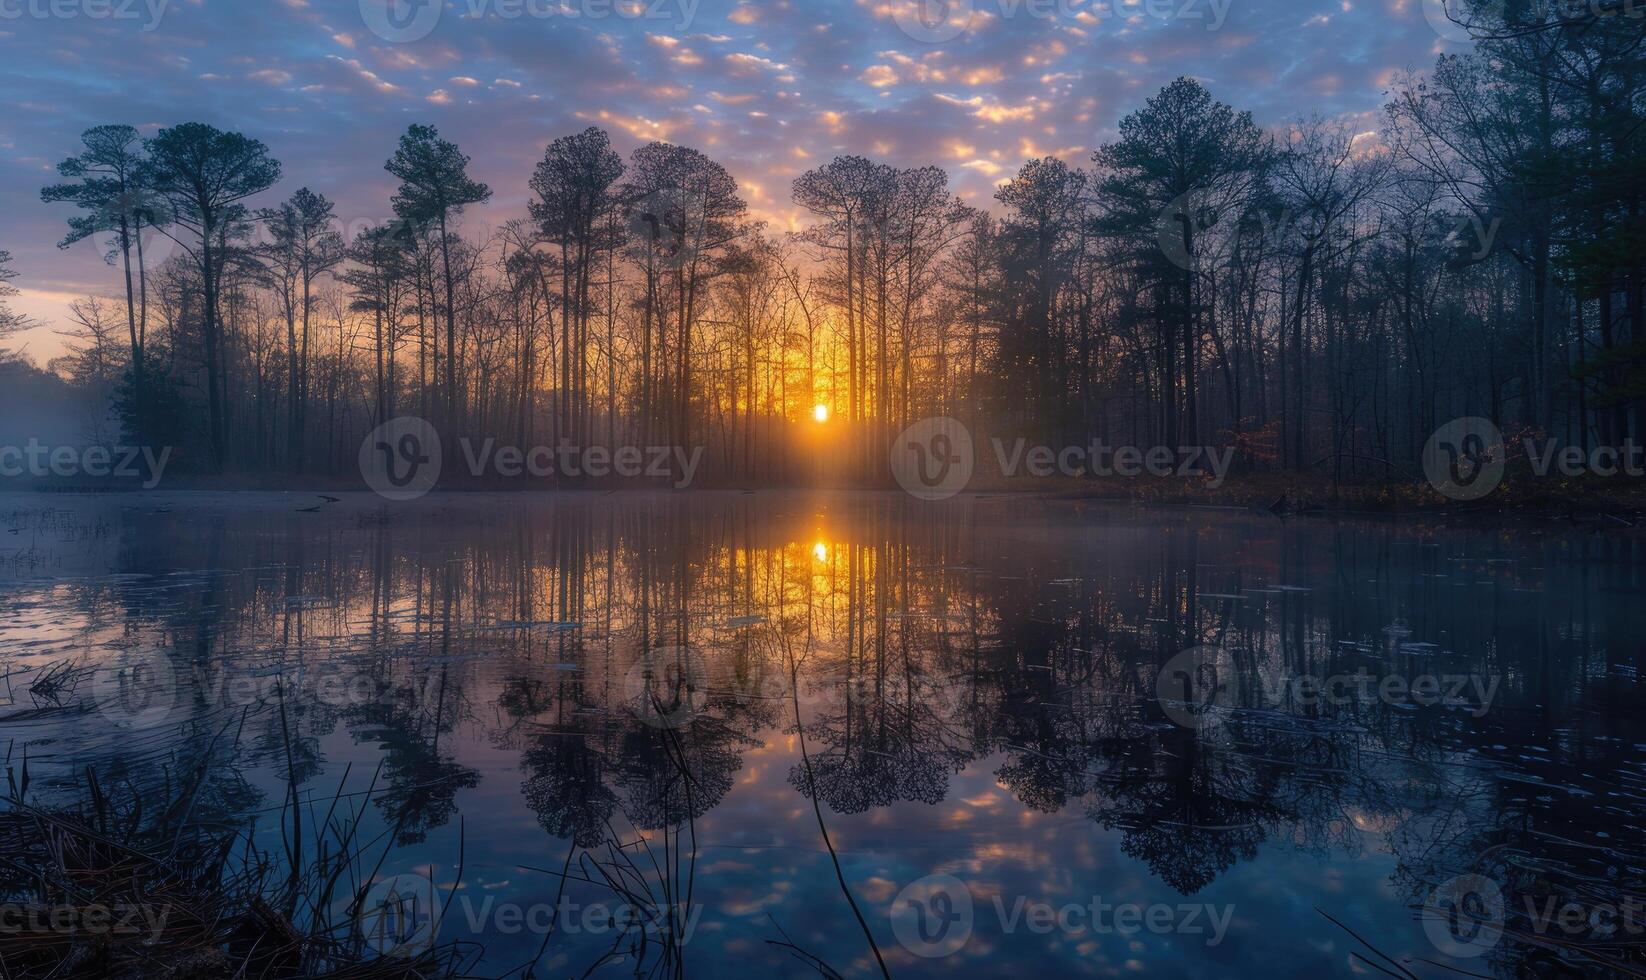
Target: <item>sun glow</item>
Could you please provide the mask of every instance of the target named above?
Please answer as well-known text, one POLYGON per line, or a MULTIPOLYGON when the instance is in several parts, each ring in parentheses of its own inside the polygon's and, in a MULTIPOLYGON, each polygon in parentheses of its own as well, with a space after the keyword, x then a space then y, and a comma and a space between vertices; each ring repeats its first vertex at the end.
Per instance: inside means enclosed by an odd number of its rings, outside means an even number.
POLYGON ((829 409, 827 405, 821 404, 816 404, 813 411, 814 420, 819 423, 824 423, 828 421, 829 415, 829 409))
POLYGON ((812 551, 814 559, 819 562, 826 563, 828 559, 828 550, 826 544, 821 541, 817 541, 813 546, 812 551))

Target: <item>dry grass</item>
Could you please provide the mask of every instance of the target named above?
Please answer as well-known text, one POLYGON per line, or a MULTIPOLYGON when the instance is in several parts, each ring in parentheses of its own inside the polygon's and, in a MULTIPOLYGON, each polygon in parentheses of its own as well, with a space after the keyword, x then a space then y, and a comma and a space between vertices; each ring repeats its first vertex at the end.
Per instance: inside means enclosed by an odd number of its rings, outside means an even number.
MULTIPOLYGON (((252 845, 249 829, 208 825, 188 819, 186 806, 145 807, 135 790, 114 798, 88 769, 79 806, 50 808, 28 803, 29 779, 26 761, 7 770, 8 784, 0 809, 0 974, 8 978, 267 978, 312 977, 404 980, 458 975, 461 957, 455 946, 438 947, 413 956, 372 958, 351 912, 371 882, 365 845, 355 834, 358 813, 330 823, 331 843, 297 869, 252 845)), ((174 799, 187 800, 195 787, 184 785, 174 799)))

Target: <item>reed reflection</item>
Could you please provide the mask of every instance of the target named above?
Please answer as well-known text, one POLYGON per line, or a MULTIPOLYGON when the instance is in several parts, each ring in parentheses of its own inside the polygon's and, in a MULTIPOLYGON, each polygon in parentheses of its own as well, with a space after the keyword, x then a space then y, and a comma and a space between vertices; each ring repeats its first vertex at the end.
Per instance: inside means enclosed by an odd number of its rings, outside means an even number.
MULTIPOLYGON (((470 835, 517 804, 541 827, 541 839, 491 841, 499 852, 586 854, 630 833, 660 843, 695 875, 699 826, 738 792, 808 815, 813 797, 847 843, 869 839, 856 818, 881 813, 880 840, 915 841, 910 806, 944 810, 961 776, 985 771, 1014 804, 957 833, 975 857, 1025 845, 1015 829, 1033 814, 1069 816, 1118 839, 1120 850, 1178 895, 1194 895, 1280 849, 1338 863, 1390 855, 1394 882, 1416 905, 1437 883, 1467 870, 1502 881, 1512 911, 1521 892, 1606 898, 1640 890, 1641 840, 1640 610, 1641 556, 1636 544, 1599 538, 1412 531, 1371 524, 1291 524, 1239 515, 1120 511, 1050 501, 961 499, 937 508, 896 496, 698 495, 444 501, 412 521, 395 509, 353 500, 313 515, 260 507, 136 510, 98 501, 81 512, 12 514, 63 565, 49 578, 15 566, 3 579, 13 612, 0 629, 15 679, 93 668, 150 650, 177 679, 175 703, 159 719, 122 727, 71 694, 60 705, 23 703, 15 680, 6 733, 27 749, 36 793, 73 797, 89 764, 129 781, 157 801, 234 821, 256 813, 310 814, 348 764, 371 776, 363 791, 399 846, 422 847, 462 818, 470 835), (1157 694, 1162 669, 1184 650, 1204 646, 1227 652, 1217 725, 1181 725, 1157 694), (1325 698, 1310 679, 1472 677, 1491 699, 1390 697, 1363 686, 1325 698)), ((1504 971, 1556 953, 1524 927, 1490 955, 1504 971)), ((1623 964, 1637 953, 1595 939, 1585 955, 1623 964)))

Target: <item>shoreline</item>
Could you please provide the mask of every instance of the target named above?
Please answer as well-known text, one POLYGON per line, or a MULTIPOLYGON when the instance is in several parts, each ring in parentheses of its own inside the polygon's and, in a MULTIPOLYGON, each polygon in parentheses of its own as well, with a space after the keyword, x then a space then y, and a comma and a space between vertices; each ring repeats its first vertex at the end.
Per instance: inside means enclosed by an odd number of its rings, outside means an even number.
MULTIPOLYGON (((1215 489, 1203 481, 1158 478, 1050 479, 998 481, 976 480, 949 499, 1014 497, 1142 505, 1211 508, 1289 516, 1417 516, 1464 520, 1498 517, 1539 517, 1598 523, 1622 529, 1646 527, 1646 482, 1591 479, 1512 480, 1477 501, 1453 501, 1442 496, 1430 486, 1403 480, 1334 483, 1278 475, 1232 477, 1215 489)), ((167 486, 150 488, 118 483, 0 483, 0 492, 42 496, 118 495, 139 498, 175 493, 372 496, 373 492, 356 480, 306 477, 299 479, 231 477, 167 481, 167 486)), ((435 487, 432 496, 555 494, 732 494, 815 493, 820 494, 899 493, 897 485, 741 485, 730 483, 677 488, 667 485, 627 485, 608 481, 562 486, 543 485, 473 484, 435 487)))

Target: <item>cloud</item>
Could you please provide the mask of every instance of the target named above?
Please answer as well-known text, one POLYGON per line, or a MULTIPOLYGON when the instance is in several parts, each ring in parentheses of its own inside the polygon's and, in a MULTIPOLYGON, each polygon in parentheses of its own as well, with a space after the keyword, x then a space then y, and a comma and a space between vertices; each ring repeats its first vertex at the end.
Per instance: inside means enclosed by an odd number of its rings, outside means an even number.
POLYGON ((265 141, 286 166, 283 184, 250 203, 262 207, 306 184, 338 201, 341 212, 382 217, 394 187, 381 166, 408 123, 429 121, 472 156, 475 175, 493 186, 496 198, 470 215, 493 225, 524 212, 527 177, 548 140, 591 124, 607 128, 622 154, 649 140, 670 140, 704 149, 759 195, 756 212, 782 228, 799 219, 786 194, 794 175, 839 153, 873 154, 899 166, 943 164, 969 202, 989 207, 995 183, 1012 175, 1030 150, 1082 163, 1091 148, 1114 138, 1117 121, 1181 73, 1203 78, 1217 97, 1274 126, 1306 108, 1341 117, 1370 114, 1356 132, 1370 131, 1397 69, 1428 64, 1437 40, 1416 0, 1368 4, 1247 0, 1234 4, 1219 31, 1191 18, 1030 16, 1028 5, 975 0, 968 29, 944 44, 911 38, 896 19, 926 0, 761 0, 697 5, 690 24, 648 17, 651 0, 632 0, 608 17, 466 17, 453 5, 432 34, 417 43, 389 44, 367 30, 350 2, 308 3, 176 3, 162 30, 147 32, 49 19, 28 23, 28 44, 8 43, 6 71, 10 86, 0 167, 0 203, 10 247, 34 289, 75 291, 110 280, 97 248, 57 252, 65 211, 37 197, 53 163, 72 153, 83 128, 123 120, 153 129, 195 119, 240 129, 265 141))
POLYGON ((401 87, 387 81, 375 73, 363 67, 359 61, 354 59, 345 59, 335 56, 327 56, 329 60, 348 67, 357 78, 365 82, 372 88, 381 93, 393 93, 401 91, 401 87))
POLYGON ((870 66, 859 76, 861 80, 872 87, 881 88, 896 85, 899 79, 895 71, 888 65, 880 64, 870 66))
POLYGON ((1036 100, 1032 99, 1023 104, 1017 105, 1004 104, 991 97, 978 96, 962 99, 951 95, 939 94, 938 98, 953 105, 967 107, 977 118, 993 123, 1000 123, 1014 121, 1031 121, 1036 118, 1038 111, 1036 100))
POLYGON ((735 52, 726 55, 724 59, 727 64, 743 69, 754 70, 783 71, 787 70, 788 66, 763 57, 741 52, 735 52))

